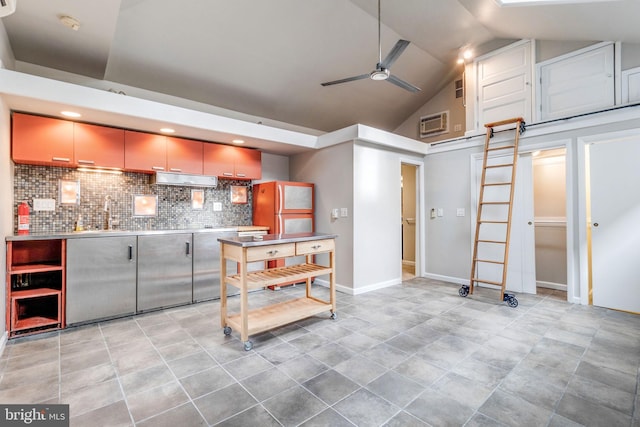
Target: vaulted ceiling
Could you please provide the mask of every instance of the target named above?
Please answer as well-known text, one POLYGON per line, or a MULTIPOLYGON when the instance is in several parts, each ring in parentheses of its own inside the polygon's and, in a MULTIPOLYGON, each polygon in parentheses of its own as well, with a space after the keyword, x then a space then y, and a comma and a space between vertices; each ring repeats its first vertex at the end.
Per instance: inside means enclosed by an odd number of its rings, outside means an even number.
POLYGON ((391 68, 392 74, 422 89, 419 93, 408 92, 388 82, 367 79, 323 88, 320 83, 373 71, 378 61, 378 0, 187 0, 120 0, 98 1, 76 0, 17 0, 17 12, 2 19, 16 61, 16 69, 29 69, 36 65, 112 82, 113 89, 131 86, 322 131, 330 131, 358 123, 392 131, 462 70, 455 62, 461 48, 525 38, 548 40, 590 41, 609 40, 640 43, 637 19, 640 14, 640 0, 625 0, 538 6, 500 7, 495 0, 381 0, 381 53, 383 58, 400 38, 412 41, 391 68), (63 25, 58 18, 63 15, 72 16, 81 23, 77 32, 63 25))

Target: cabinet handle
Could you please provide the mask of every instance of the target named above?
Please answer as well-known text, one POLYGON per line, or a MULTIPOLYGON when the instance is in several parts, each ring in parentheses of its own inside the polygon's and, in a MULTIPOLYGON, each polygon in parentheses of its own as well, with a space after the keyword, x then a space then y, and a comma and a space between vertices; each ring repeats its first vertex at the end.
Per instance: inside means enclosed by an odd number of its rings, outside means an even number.
POLYGON ((239 173, 235 175, 238 177, 246 177, 246 174, 242 173, 239 173))
POLYGON ((182 169, 178 168, 170 168, 170 171, 175 172, 182 172, 182 169))
POLYGON ((91 160, 78 160, 79 165, 80 164, 93 165, 95 164, 95 161, 91 160))
POLYGON ((70 162, 70 160, 69 158, 59 157, 52 157, 52 161, 66 162, 70 162))
POLYGON ((186 254, 187 256, 190 255, 190 242, 186 242, 186 254))
POLYGON ((231 173, 227 172, 223 172, 223 176, 227 176, 231 177, 234 175, 231 173))
POLYGON ((164 167, 156 166, 152 166, 151 169, 156 170, 163 171, 164 169, 164 167))
POLYGON ((279 251, 277 250, 273 249, 275 250, 271 250, 267 252, 268 255, 272 255, 272 256, 276 254, 279 251))
POLYGON ((312 249, 316 250, 322 247, 320 246, 322 245, 315 245, 311 247, 312 249))
POLYGON ((132 261, 133 259, 133 245, 128 245, 128 257, 129 261, 132 261))

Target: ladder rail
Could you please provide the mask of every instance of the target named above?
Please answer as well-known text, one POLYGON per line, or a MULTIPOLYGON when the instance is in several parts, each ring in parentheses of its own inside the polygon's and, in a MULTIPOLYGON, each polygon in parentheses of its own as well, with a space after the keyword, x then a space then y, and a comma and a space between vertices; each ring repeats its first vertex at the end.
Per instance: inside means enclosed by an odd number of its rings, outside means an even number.
POLYGON ((519 117, 501 121, 485 124, 487 130, 484 147, 484 153, 476 220, 476 226, 473 251, 471 271, 468 289, 468 293, 473 293, 475 283, 490 283, 501 287, 501 294, 500 299, 504 300, 507 275, 509 246, 511 234, 511 225, 512 217, 518 154, 519 136, 524 130, 524 119, 519 117), (517 123, 515 139, 513 145, 501 145, 497 147, 490 147, 490 141, 494 134, 493 127, 507 125, 517 123), (478 259, 478 247, 480 242, 504 244, 503 262, 478 259), (506 224, 505 242, 492 240, 480 239, 480 225, 489 223, 500 224, 506 224), (478 277, 478 265, 482 262, 496 264, 502 264, 502 279, 500 283, 493 281, 484 280, 478 277), (503 186, 510 185, 508 202, 484 202, 484 191, 486 186, 503 186), (482 220, 483 205, 508 205, 507 221, 487 220, 482 220), (511 166, 511 182, 486 183, 487 169, 505 168, 511 166), (489 151, 512 149, 512 164, 487 165, 489 151))

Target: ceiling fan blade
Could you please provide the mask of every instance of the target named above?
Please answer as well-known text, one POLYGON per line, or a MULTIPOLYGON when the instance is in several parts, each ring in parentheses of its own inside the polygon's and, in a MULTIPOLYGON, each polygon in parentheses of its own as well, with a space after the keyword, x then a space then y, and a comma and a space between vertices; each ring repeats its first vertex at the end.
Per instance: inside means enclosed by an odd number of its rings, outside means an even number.
POLYGON ((387 80, 387 81, 413 93, 419 92, 421 89, 406 82, 392 75, 390 75, 387 80))
POLYGON ((369 78, 370 74, 362 74, 362 75, 350 77, 333 81, 321 83, 322 86, 326 86, 344 83, 352 81, 360 80, 362 79, 369 78))
POLYGON ((410 43, 410 41, 400 39, 395 45, 385 58, 380 64, 381 67, 389 69, 390 67, 397 59, 403 52, 410 43))

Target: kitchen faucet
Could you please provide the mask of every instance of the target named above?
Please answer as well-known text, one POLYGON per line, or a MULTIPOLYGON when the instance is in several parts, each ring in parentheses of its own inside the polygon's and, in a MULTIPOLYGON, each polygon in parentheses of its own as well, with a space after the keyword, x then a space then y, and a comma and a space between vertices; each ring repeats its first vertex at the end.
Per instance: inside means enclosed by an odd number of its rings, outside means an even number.
POLYGON ((104 216, 105 218, 103 226, 105 230, 111 230, 112 228, 112 222, 111 207, 112 201, 111 196, 107 195, 106 197, 105 195, 104 210, 104 216))

